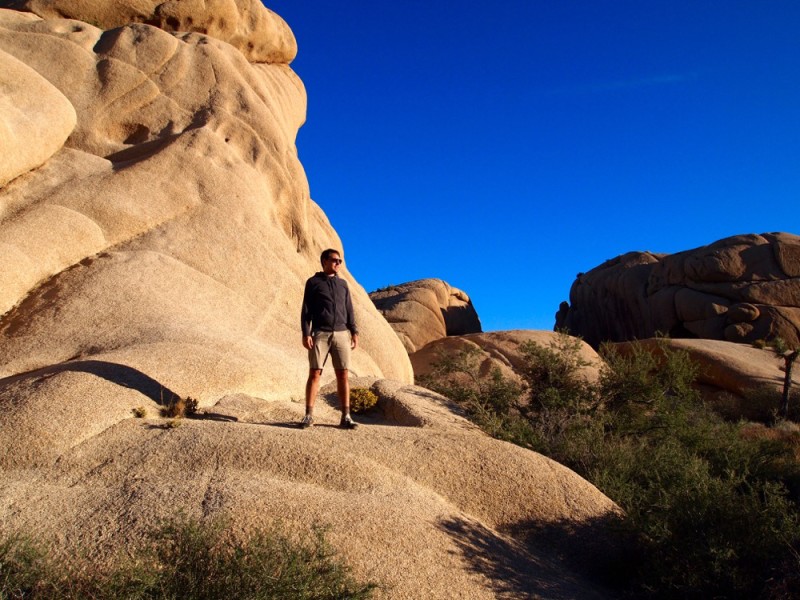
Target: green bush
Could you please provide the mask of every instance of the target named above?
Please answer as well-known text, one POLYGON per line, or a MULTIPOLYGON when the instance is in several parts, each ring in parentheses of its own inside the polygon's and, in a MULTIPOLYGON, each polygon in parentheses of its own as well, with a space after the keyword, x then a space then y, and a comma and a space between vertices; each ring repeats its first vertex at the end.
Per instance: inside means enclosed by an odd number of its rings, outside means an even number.
POLYGON ((524 386, 503 376, 499 369, 495 368, 486 376, 480 376, 479 369, 482 353, 479 348, 473 347, 462 350, 455 354, 442 353, 433 364, 431 373, 416 378, 419 384, 450 398, 463 407, 470 418, 490 435, 528 447, 534 447, 534 437, 527 421, 520 416, 520 399, 524 391, 524 386))
POLYGON ((530 340, 518 346, 525 361, 522 373, 528 386, 528 397, 532 411, 540 413, 546 413, 552 410, 565 409, 571 414, 576 414, 593 411, 597 404, 595 389, 580 375, 579 369, 590 364, 580 356, 581 343, 580 339, 561 334, 546 347, 530 340))
POLYGON ((743 435, 743 424, 726 422, 705 406, 693 384, 698 372, 687 353, 662 346, 655 354, 635 342, 624 353, 611 346, 601 349, 605 364, 598 384, 588 384, 577 375, 581 366, 579 341, 563 336, 549 346, 532 343, 523 346, 525 387, 503 379, 498 372, 481 379, 475 358, 466 353, 438 361, 431 375, 429 386, 461 403, 476 422, 492 435, 544 453, 589 479, 626 511, 626 529, 636 533, 635 561, 624 564, 625 592, 635 597, 666 598, 790 598, 781 591, 791 589, 800 563, 800 513, 797 494, 798 463, 790 443, 778 436, 771 438, 743 435), (794 497, 786 488, 794 484, 794 497))
POLYGON ((372 391, 366 388, 352 388, 350 391, 350 407, 351 411, 358 414, 362 414, 369 411, 377 404, 378 398, 372 391))
POLYGON ((317 528, 301 539, 293 539, 279 530, 257 533, 243 542, 233 541, 220 522, 208 524, 190 520, 180 520, 161 529, 154 535, 149 545, 138 550, 111 569, 85 563, 57 562, 36 546, 19 538, 11 538, 0 544, 0 600, 23 599, 40 600, 57 598, 67 600, 89 598, 96 600, 125 598, 129 600, 149 599, 215 600, 221 598, 240 599, 362 599, 371 597, 375 584, 360 584, 353 580, 347 567, 341 563, 325 540, 324 531, 317 528))

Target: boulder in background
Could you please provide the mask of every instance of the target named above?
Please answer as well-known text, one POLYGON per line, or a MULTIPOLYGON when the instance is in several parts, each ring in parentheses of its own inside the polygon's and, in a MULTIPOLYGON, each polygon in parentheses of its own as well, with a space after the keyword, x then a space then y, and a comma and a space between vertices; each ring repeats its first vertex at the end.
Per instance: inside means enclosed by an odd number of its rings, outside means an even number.
POLYGON ((623 341, 653 337, 660 333, 675 338, 701 338, 747 343, 781 337, 794 347, 800 346, 800 237, 787 233, 767 233, 728 237, 703 247, 670 255, 632 252, 608 261, 586 273, 579 274, 570 291, 570 302, 562 304, 556 316, 556 327, 582 337, 594 347, 605 341, 623 341))
POLYGON ((413 353, 432 341, 449 336, 481 332, 481 325, 476 311, 468 295, 464 292, 439 279, 422 279, 370 292, 370 298, 392 327, 400 338, 409 354, 413 353))

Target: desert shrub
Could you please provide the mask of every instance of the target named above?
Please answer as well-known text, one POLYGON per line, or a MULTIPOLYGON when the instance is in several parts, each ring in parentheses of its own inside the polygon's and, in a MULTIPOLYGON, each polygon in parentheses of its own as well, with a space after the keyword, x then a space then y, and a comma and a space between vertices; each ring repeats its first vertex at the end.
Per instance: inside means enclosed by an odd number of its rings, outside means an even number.
POLYGON ((579 369, 590 364, 580 356, 581 340, 565 334, 560 334, 547 346, 531 341, 523 342, 519 347, 525 362, 522 373, 528 387, 528 398, 532 410, 541 414, 545 414, 554 409, 567 409, 570 414, 576 414, 593 410, 597 406, 595 389, 579 374, 579 369))
POLYGON ((530 447, 576 469, 581 465, 590 465, 604 439, 604 421, 597 411, 600 406, 597 389, 580 374, 580 369, 590 364, 581 357, 581 343, 580 339, 561 333, 546 346, 532 341, 525 342, 519 346, 525 362, 522 371, 525 382, 525 393, 519 402, 520 412, 527 420, 531 433, 530 447))
POLYGON ((606 366, 601 372, 600 389, 607 436, 595 463, 582 473, 625 509, 628 521, 641 537, 641 563, 637 571, 638 592, 654 597, 757 597, 765 580, 779 576, 775 571, 793 548, 800 549, 799 509, 789 496, 786 485, 797 468, 788 445, 781 440, 749 438, 742 433, 743 424, 726 422, 704 405, 693 385, 697 370, 687 353, 662 347, 655 356, 638 344, 632 344, 624 354, 607 347, 602 350, 606 366))
POLYGON ((145 418, 147 415, 147 411, 145 407, 140 406, 140 407, 133 408, 131 411, 135 418, 145 418))
POLYGON ((248 598, 313 598, 317 599, 368 598, 375 587, 373 584, 360 585, 353 582, 346 566, 335 560, 335 553, 326 541, 323 528, 315 528, 307 535, 295 541, 279 530, 268 532, 258 532, 245 541, 238 544, 226 536, 221 524, 205 525, 191 520, 166 527, 156 539, 156 557, 165 574, 165 582, 160 585, 166 597, 178 597, 187 599, 248 598))
POLYGON ((796 507, 790 500, 775 468, 783 450, 775 446, 750 443, 743 439, 736 424, 718 423, 713 427, 702 426, 698 432, 691 423, 673 424, 674 431, 659 430, 657 435, 609 435, 596 461, 584 475, 625 509, 628 524, 639 536, 639 564, 631 565, 636 591, 652 597, 723 598, 756 597, 762 582, 771 576, 792 545, 798 549, 800 540, 796 507))
POLYGON ((225 598, 270 599, 292 598, 330 600, 342 598, 357 599, 369 598, 377 585, 356 582, 325 540, 324 530, 317 528, 299 539, 290 537, 279 529, 257 533, 243 541, 236 541, 228 535, 221 522, 208 524, 184 519, 165 526, 154 534, 150 544, 137 550, 113 568, 104 568, 90 563, 55 561, 37 546, 18 538, 11 538, 0 544, 0 598, 40 600, 57 598, 67 600, 89 598, 96 600, 124 598, 129 599, 175 599, 196 600, 225 598))
POLYGON ((0 599, 7 600, 22 598, 46 597, 47 592, 52 589, 53 582, 50 574, 52 570, 43 553, 34 545, 24 538, 18 537, 11 537, 0 542, 0 599))
POLYGON ((359 414, 367 412, 377 404, 378 398, 372 391, 366 388, 352 388, 350 391, 350 409, 355 413, 359 414))
POLYGON ((433 386, 429 388, 463 404, 479 413, 487 411, 495 413, 504 413, 517 406, 524 388, 518 383, 503 376, 499 369, 495 368, 486 376, 480 375, 480 361, 483 354, 478 347, 463 349, 455 354, 441 354, 433 364, 431 373, 418 378, 419 384, 433 386))
POLYGON ((167 418, 179 418, 184 416, 185 412, 185 400, 175 395, 161 410, 161 416, 167 418))
POLYGON ((638 343, 633 343, 623 352, 612 346, 601 347, 601 354, 604 360, 599 383, 599 393, 605 414, 616 434, 625 436, 642 435, 658 440, 661 436, 671 436, 675 431, 675 425, 684 421, 697 407, 701 406, 700 395, 694 385, 697 374, 697 368, 686 351, 670 349, 662 344, 657 355, 638 343))
POLYGON ((534 447, 534 437, 528 421, 520 416, 520 401, 525 388, 520 383, 503 376, 499 369, 494 367, 486 377, 480 374, 481 349, 475 347, 462 350, 454 354, 443 353, 433 362, 431 372, 416 379, 418 383, 453 400, 463 407, 470 419, 492 436, 528 447, 534 447))
POLYGON ((467 414, 492 435, 532 448, 561 462, 594 483, 626 511, 624 528, 634 533, 638 548, 633 561, 624 565, 625 591, 635 597, 704 598, 780 597, 781 590, 789 588, 800 557, 800 514, 798 510, 796 441, 788 434, 761 437, 744 433, 744 424, 724 421, 703 404, 693 384, 698 372, 687 353, 662 346, 656 354, 635 343, 622 353, 609 346, 601 350, 605 361, 598 384, 588 384, 578 376, 580 345, 574 340, 560 338, 548 346, 531 343, 522 348, 527 361, 523 373, 526 385, 514 387, 500 377, 480 378, 476 362, 466 353, 437 362, 431 376, 436 390, 467 406, 467 414), (460 379, 446 379, 451 373, 460 373, 460 379))
POLYGON ((198 410, 199 406, 199 401, 192 397, 187 397, 184 402, 184 415, 190 416, 196 414, 198 410))
POLYGON ((172 398, 161 411, 162 417, 169 418, 179 418, 196 414, 200 403, 195 398, 189 397, 183 398, 176 395, 172 397, 172 398))

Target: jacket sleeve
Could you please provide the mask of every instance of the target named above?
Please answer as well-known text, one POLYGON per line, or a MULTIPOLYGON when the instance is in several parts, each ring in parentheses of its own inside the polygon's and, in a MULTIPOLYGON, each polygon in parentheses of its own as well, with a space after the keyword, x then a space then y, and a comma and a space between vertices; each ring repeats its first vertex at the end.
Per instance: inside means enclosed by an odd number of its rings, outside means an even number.
POLYGON ((346 324, 349 331, 354 335, 358 334, 358 330, 354 315, 354 311, 350 293, 348 285, 346 288, 346 312, 347 322, 346 324))
POLYGON ((301 310, 301 330, 304 337, 311 336, 312 330, 312 316, 310 304, 311 296, 310 289, 310 280, 306 282, 301 310))

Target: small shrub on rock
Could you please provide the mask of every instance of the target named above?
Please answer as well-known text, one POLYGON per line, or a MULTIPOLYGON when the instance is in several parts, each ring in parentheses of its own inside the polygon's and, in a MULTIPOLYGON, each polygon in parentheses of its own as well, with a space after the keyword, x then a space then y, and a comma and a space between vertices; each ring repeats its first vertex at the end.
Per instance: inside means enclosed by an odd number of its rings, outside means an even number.
POLYGON ((145 408, 140 406, 140 407, 133 408, 131 412, 136 418, 145 418, 147 414, 147 412, 145 408))
POLYGON ((184 412, 185 415, 194 415, 197 413, 199 406, 199 401, 192 397, 187 397, 184 402, 185 405, 184 412))
POLYGON ((168 418, 179 418, 196 414, 199 404, 197 400, 191 397, 184 398, 175 396, 161 411, 161 416, 168 418))
POLYGON ((372 391, 366 388, 352 388, 350 391, 350 407, 351 411, 357 414, 362 414, 372 409, 377 404, 378 398, 372 391))

